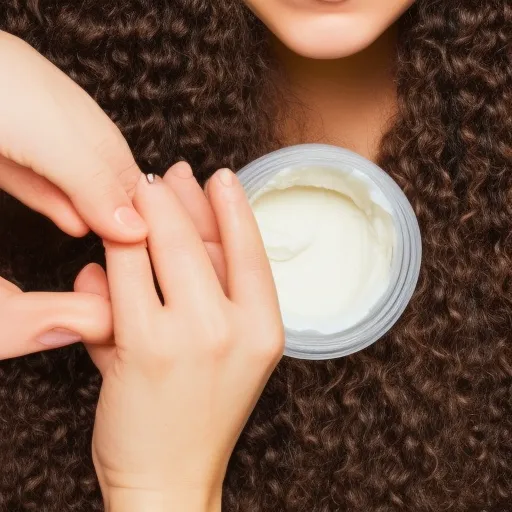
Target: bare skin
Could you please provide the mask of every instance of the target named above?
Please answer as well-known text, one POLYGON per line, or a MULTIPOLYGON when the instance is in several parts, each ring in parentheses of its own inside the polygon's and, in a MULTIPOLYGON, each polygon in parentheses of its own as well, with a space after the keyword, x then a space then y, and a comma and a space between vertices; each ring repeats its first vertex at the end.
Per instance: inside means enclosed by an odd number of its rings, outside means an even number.
MULTIPOLYGON (((394 108, 395 98, 391 68, 395 33, 391 28, 361 55, 335 61, 317 61, 301 57, 286 48, 277 39, 274 43, 285 72, 286 86, 304 107, 300 124, 290 123, 286 128, 285 137, 291 143, 302 141, 326 142, 345 146, 370 158, 375 158, 381 134, 394 108)), ((169 510, 178 503, 196 511, 218 511, 226 462, 204 470, 194 486, 183 494, 169 485, 157 486, 160 474, 169 474, 167 481, 177 480, 172 464, 165 466, 175 448, 169 440, 165 444, 170 450, 168 455, 152 473, 142 475, 137 472, 147 448, 142 440, 133 446, 142 445, 143 449, 131 456, 130 462, 117 467, 116 478, 121 480, 122 485, 113 486, 106 483, 104 464, 101 457, 95 456, 95 463, 109 511, 128 510, 136 503, 134 510, 149 505, 155 510, 169 510), (129 489, 142 481, 149 481, 151 492, 129 489)), ((222 289, 228 290, 226 256, 222 246, 217 219, 222 219, 212 208, 212 190, 207 198, 196 181, 188 164, 182 161, 171 168, 163 180, 170 188, 190 218, 203 242, 222 289)), ((94 447, 103 447, 103 460, 117 460, 117 453, 127 451, 100 441, 112 435, 119 414, 115 396, 131 385, 129 380, 118 386, 108 404, 98 408, 94 447)), ((100 291, 108 288, 107 277, 100 269, 89 266, 82 273, 74 289, 79 292, 95 291, 108 300, 108 293, 100 291)), ((117 338, 114 347, 89 347, 92 358, 103 374, 106 382, 113 379, 109 368, 119 351, 117 338)), ((248 414, 246 409, 234 429, 235 433, 220 451, 225 454, 227 445, 232 448, 248 414)), ((173 388, 165 387, 162 399, 170 403, 182 394, 183 385, 173 388)), ((161 217, 143 215, 151 231, 161 217)), ((260 370, 257 380, 261 390, 269 374, 260 370)), ((208 453, 211 437, 200 449, 198 453, 208 453)), ((129 249, 118 246, 119 257, 129 255, 129 249)), ((262 368, 273 367, 277 359, 270 358, 262 368)), ((186 432, 196 413, 189 411, 186 432)), ((131 444, 136 434, 127 435, 126 444, 131 444)), ((194 472, 201 466, 201 457, 197 456, 194 472)), ((134 406, 134 410, 141 409, 145 397, 141 396, 140 404, 134 406)), ((114 330, 117 336, 122 330, 120 323, 114 330)), ((213 359, 207 363, 213 367, 219 362, 213 359)), ((228 426, 223 426, 216 435, 221 438, 221 433, 228 426)), ((135 289, 131 294, 146 296, 135 289)), ((122 293, 117 308, 125 300, 122 293)), ((193 382, 201 382, 201 372, 193 382)), ((215 177, 210 180, 210 185, 217 183, 215 177)), ((287 117, 294 120, 296 115, 292 114, 287 117)), ((225 396, 233 404, 233 397, 225 396)), ((166 338, 159 340, 165 346, 166 338)), ((197 439, 192 445, 197 446, 197 439)))
POLYGON ((289 121, 284 128, 282 136, 287 144, 313 142, 330 144, 348 148, 371 160, 375 160, 381 138, 396 110, 396 90, 393 77, 393 63, 395 55, 396 29, 394 25, 366 49, 349 57, 333 60, 321 60, 302 57, 288 48, 277 38, 273 38, 274 49, 284 72, 283 85, 296 99, 292 104, 292 110, 284 117, 289 121))
MULTIPOLYGON (((0 359, 49 348, 37 335, 63 327, 81 336, 66 340, 51 338, 52 347, 85 339, 92 358, 103 375, 104 383, 96 420, 93 447, 95 464, 108 511, 159 510, 219 511, 223 478, 231 451, 283 348, 283 332, 272 276, 254 218, 240 184, 227 170, 209 181, 207 198, 185 163, 178 163, 164 179, 148 187, 134 165, 125 141, 92 101, 27 47, 17 42, 3 46, 9 57, 33 70, 32 61, 40 64, 40 79, 30 82, 44 85, 43 76, 56 81, 71 106, 81 106, 92 135, 103 129, 106 135, 92 146, 103 151, 68 183, 65 162, 53 161, 55 141, 37 145, 35 152, 27 140, 44 140, 45 131, 28 138, 21 129, 3 143, 0 168, 18 171, 21 181, 9 192, 52 219, 62 218, 51 204, 67 211, 65 230, 77 236, 94 227, 106 242, 108 276, 99 266, 88 265, 77 278, 74 297, 103 311, 103 318, 95 315, 96 325, 83 325, 82 307, 40 325, 33 319, 45 317, 38 304, 64 298, 25 296, 10 283, 0 281, 0 301, 11 308, 7 321, 22 316, 35 328, 27 332, 13 331, 13 345, 4 344, 0 359), (93 169, 102 180, 97 188, 79 187, 87 169, 93 169), (200 298, 204 304, 209 330, 196 323, 195 305, 200 298), (112 194, 96 209, 93 191, 101 190, 106 182, 112 194), (154 288, 150 260, 167 301, 160 305, 154 288), (35 184, 45 188, 44 200, 29 193, 35 184), (115 216, 119 208, 129 207, 131 215, 115 216), (191 290, 192 296, 174 294, 176 289, 191 290), (177 219, 173 224, 162 222, 162 218, 177 219), (125 184, 127 167, 133 175, 125 184), (147 247, 139 243, 148 234, 147 247), (184 472, 183 460, 190 462, 184 472), (175 271, 183 266, 188 272, 175 271), (20 346, 29 337, 30 343, 20 346)), ((287 118, 301 121, 287 123, 282 134, 287 143, 325 142, 346 147, 374 160, 380 139, 397 106, 392 71, 396 34, 393 24, 414 0, 249 0, 245 1, 274 34, 274 47, 283 70, 283 85, 302 106, 300 110, 288 112, 287 118)), ((38 104, 63 133, 74 133, 55 112, 47 94, 38 104)), ((85 137, 76 137, 76 152, 89 159, 95 152, 80 145, 85 137)), ((17 109, 12 109, 13 120, 22 125, 17 109)), ((21 74, 20 91, 27 81, 21 74)))

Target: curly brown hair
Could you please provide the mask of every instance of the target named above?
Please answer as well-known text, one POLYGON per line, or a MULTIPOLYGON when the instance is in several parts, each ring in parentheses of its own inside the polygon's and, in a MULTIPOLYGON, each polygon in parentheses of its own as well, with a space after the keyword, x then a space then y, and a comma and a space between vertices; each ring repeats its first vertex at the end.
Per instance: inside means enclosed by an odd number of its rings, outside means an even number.
MULTIPOLYGON (((319 362, 284 359, 270 381, 233 454, 224 488, 224 511, 377 512, 405 511, 504 512, 512 510, 512 64, 512 7, 509 0, 419 0, 400 20, 396 67, 399 108, 392 127, 382 141, 380 163, 402 187, 416 210, 423 232, 424 260, 418 288, 408 309, 391 333, 368 349, 343 359, 319 362)), ((24 38, 87 90, 121 128, 143 170, 161 173, 180 157, 189 161, 202 182, 219 166, 237 168, 277 146, 278 98, 271 83, 274 69, 264 26, 237 0, 0 0, 0 28, 24 38)), ((81 345, 0 363, 0 511, 72 512, 104 510, 90 455, 90 442, 100 378, 81 345)), ((102 259, 101 245, 93 235, 76 241, 6 195, 0 195, 1 273, 27 289, 69 289, 74 276, 86 262, 102 259)))

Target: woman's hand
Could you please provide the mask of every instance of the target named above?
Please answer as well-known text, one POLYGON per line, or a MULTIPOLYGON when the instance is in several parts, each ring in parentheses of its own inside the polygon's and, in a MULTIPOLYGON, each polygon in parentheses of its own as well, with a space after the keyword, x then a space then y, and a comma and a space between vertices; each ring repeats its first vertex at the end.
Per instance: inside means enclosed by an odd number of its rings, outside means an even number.
POLYGON ((148 246, 105 243, 109 292, 101 269, 95 265, 87 267, 77 281, 77 287, 105 296, 110 292, 114 318, 115 347, 92 347, 91 355, 103 374, 104 379, 97 411, 93 440, 93 456, 108 511, 220 510, 221 487, 229 458, 238 437, 266 382, 282 353, 284 340, 283 329, 272 275, 255 219, 242 187, 233 173, 224 169, 216 173, 208 183, 209 198, 217 220, 226 264, 226 284, 223 290, 202 239, 187 211, 166 181, 158 178, 151 184, 140 180, 133 202, 149 226, 148 246), (154 286, 152 266, 165 300, 162 306, 154 286))
POLYGON ((22 293, 20 289, 4 279, 0 278, 0 360, 6 359, 44 350, 64 346, 86 339, 88 343, 102 345, 110 339, 112 331, 112 323, 110 302, 98 294, 84 293, 50 293, 40 292, 22 293))
POLYGON ((91 228, 102 237, 121 242, 134 242, 143 240, 147 233, 146 226, 133 207, 130 197, 141 174, 126 142, 116 126, 84 90, 24 41, 0 31, 0 136, 0 188, 14 196, 31 208, 47 216, 69 235, 82 236, 91 228))
MULTIPOLYGON (((84 90, 22 40, 0 31, 0 187, 33 209, 48 217, 71 236, 82 236, 91 228, 104 238, 122 242, 142 241, 147 233, 147 227, 132 205, 130 197, 141 175, 126 142, 115 125, 84 90)), ((54 346, 60 346, 82 339, 90 342, 99 341, 98 336, 110 336, 111 321, 103 300, 89 295, 32 294, 26 297, 14 285, 0 279, 0 359, 21 355, 54 346), (96 328, 90 323, 90 312, 96 313, 96 328)))

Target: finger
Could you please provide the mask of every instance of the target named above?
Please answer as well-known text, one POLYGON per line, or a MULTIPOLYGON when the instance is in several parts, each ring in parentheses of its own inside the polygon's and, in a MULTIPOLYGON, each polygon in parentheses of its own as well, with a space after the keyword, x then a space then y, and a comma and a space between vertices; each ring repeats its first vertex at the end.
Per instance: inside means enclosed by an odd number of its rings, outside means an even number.
POLYGON ((215 213, 218 223, 227 266, 227 278, 229 294, 232 301, 256 306, 267 305, 277 305, 277 295, 270 266, 255 218, 242 186, 235 175, 229 169, 221 169, 208 181, 208 195, 215 213))
POLYGON ((50 140, 41 140, 37 146, 31 167, 54 184, 68 196, 79 214, 89 227, 103 238, 119 242, 132 243, 144 240, 147 233, 147 225, 133 207, 128 191, 132 190, 142 174, 135 163, 127 145, 119 138, 105 139, 109 149, 100 149, 88 145, 76 135, 63 132, 61 126, 67 126, 62 119, 50 119, 55 131, 50 140), (118 154, 108 158, 100 157, 99 154, 118 154))
POLYGON ((147 228, 133 208, 127 191, 132 188, 140 174, 125 140, 116 127, 87 93, 28 45, 20 41, 15 52, 2 52, 2 63, 12 79, 0 80, 0 94, 9 96, 12 84, 16 83, 20 90, 15 92, 23 101, 4 101, 0 118, 0 126, 2 154, 46 178, 60 189, 70 198, 78 213, 89 227, 105 238, 125 242, 141 241, 146 237, 147 228), (33 86, 33 76, 41 77, 36 87, 33 86))
POLYGON ((171 188, 191 218, 195 227, 204 243, 217 276, 225 292, 227 292, 226 285, 226 272, 224 255, 220 241, 220 236, 215 215, 211 206, 202 189, 193 175, 192 170, 189 164, 185 162, 178 162, 168 170, 163 179, 171 188))
POLYGON ((191 300, 196 301, 202 298, 211 298, 211 293, 221 293, 222 290, 203 243, 191 219, 170 187, 160 178, 152 176, 154 181, 150 183, 146 180, 141 180, 134 197, 134 204, 149 225, 148 244, 154 269, 166 304, 179 297, 183 301, 191 300))
POLYGON ((191 167, 187 162, 181 161, 172 166, 167 172, 163 179, 171 188, 191 218, 195 227, 203 241, 220 243, 220 236, 215 216, 210 204, 203 191, 193 174, 191 167))
POLYGON ((9 358, 68 345, 82 340, 97 344, 105 343, 110 339, 112 331, 112 324, 109 303, 101 297, 85 293, 53 293, 31 292, 14 294, 2 300, 2 307, 0 315, 2 328, 0 335, 0 359, 9 358))
POLYGON ((0 188, 22 202, 27 206, 52 220, 60 229, 72 236, 84 236, 90 230, 78 214, 70 200, 64 193, 46 179, 27 168, 6 159, 0 155, 0 188))
POLYGON ((154 284, 151 265, 148 252, 145 244, 118 244, 104 241, 106 257, 108 282, 113 314, 116 339, 119 347, 120 340, 130 339, 131 331, 145 329, 145 326, 149 326, 154 314, 161 306, 154 284))
POLYGON ((80 287, 80 292, 98 295, 109 301, 110 299, 110 295, 106 273, 102 267, 94 262, 84 267, 77 276, 74 283, 75 291, 79 291, 75 289, 80 287))
MULTIPOLYGON (((75 292, 95 294, 100 296, 109 301, 110 297, 106 273, 100 265, 93 263, 83 268, 76 278, 74 285, 75 292)), ((104 375, 112 363, 116 352, 116 348, 113 344, 113 339, 111 339, 111 344, 105 345, 84 344, 92 360, 102 375, 104 375)))

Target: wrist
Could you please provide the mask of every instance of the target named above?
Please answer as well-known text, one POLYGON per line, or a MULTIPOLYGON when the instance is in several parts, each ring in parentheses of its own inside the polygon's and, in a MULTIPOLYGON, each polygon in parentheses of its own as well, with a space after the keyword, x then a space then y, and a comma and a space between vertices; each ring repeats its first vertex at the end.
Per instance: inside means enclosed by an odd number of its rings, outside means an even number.
POLYGON ((184 511, 191 512, 221 512, 221 490, 211 494, 201 491, 186 491, 182 489, 175 492, 166 491, 118 488, 120 489, 110 489, 104 497, 106 512, 180 512, 184 511))

